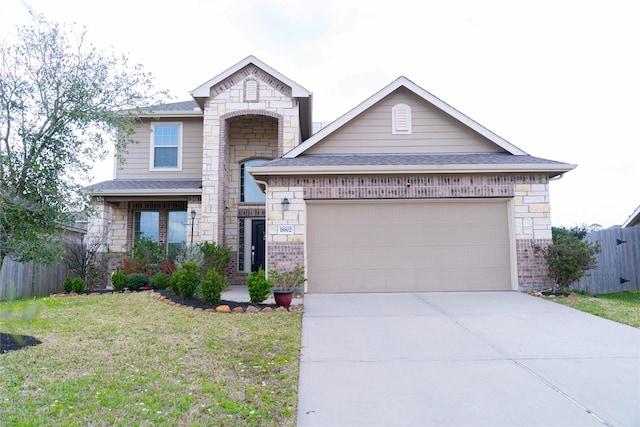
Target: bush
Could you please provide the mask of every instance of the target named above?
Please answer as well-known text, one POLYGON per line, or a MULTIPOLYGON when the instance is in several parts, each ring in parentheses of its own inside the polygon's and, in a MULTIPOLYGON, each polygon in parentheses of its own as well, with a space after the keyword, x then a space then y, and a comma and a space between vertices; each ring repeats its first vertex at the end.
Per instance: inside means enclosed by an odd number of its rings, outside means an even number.
POLYGON ((118 270, 118 271, 112 274, 111 279, 112 286, 114 290, 119 292, 124 290, 126 286, 126 275, 124 271, 120 270, 118 270))
POLYGON ((576 232, 575 227, 573 229, 557 228, 553 228, 553 240, 552 244, 545 248, 537 247, 535 249, 536 253, 541 253, 546 263, 550 274, 554 279, 555 284, 552 291, 556 293, 564 290, 572 283, 583 277, 587 271, 597 266, 597 261, 595 256, 599 251, 599 247, 582 239, 586 233, 576 232))
POLYGON ((198 246, 204 258, 204 262, 203 267, 207 272, 211 269, 213 269, 221 275, 225 275, 230 259, 231 248, 230 247, 218 245, 214 242, 200 242, 198 246))
POLYGON ((201 284, 201 297, 202 301, 209 303, 219 302, 221 298, 221 293, 228 285, 227 278, 212 268, 207 271, 206 278, 201 284))
POLYGON ((149 281, 149 277, 143 273, 133 273, 126 275, 126 286, 131 290, 137 290, 144 286, 148 285, 149 281))
POLYGON ((156 288, 159 289, 165 289, 170 286, 171 277, 167 274, 162 272, 154 275, 151 279, 151 285, 156 288))
POLYGON ((251 272, 248 277, 246 282, 247 284, 251 303, 256 304, 260 303, 265 300, 270 292, 273 285, 270 281, 266 279, 265 271, 264 271, 261 266, 257 272, 251 272))
POLYGON ((126 274, 139 273, 143 273, 150 275, 160 271, 165 262, 165 249, 164 245, 156 242, 147 238, 135 238, 134 245, 131 251, 131 257, 124 259, 124 269, 126 274))
POLYGON ((64 292, 69 293, 71 293, 73 289, 73 282, 72 284, 73 279, 70 277, 66 277, 63 282, 63 288, 64 292))
POLYGON ((76 293, 82 293, 85 289, 85 284, 84 280, 80 277, 76 277, 71 280, 72 291, 76 293))
POLYGON ((184 298, 192 298, 200 282, 200 274, 198 266, 196 263, 188 262, 183 262, 173 275, 171 281, 171 286, 174 292, 175 292, 180 296, 184 298))
POLYGON ((269 279, 273 282, 275 290, 286 292, 292 292, 298 289, 307 279, 304 277, 305 273, 304 267, 297 263, 292 271, 285 271, 279 270, 277 264, 274 264, 274 268, 269 270, 269 279))

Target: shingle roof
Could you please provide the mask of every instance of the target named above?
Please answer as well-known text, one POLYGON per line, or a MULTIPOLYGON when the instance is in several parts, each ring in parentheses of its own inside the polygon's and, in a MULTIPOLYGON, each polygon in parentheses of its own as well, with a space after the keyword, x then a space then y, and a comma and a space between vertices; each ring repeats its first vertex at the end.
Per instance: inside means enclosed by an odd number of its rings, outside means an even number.
POLYGON ((179 193, 191 193, 201 191, 202 185, 202 180, 189 180, 184 179, 180 180, 112 180, 102 182, 85 187, 85 190, 94 195, 107 194, 111 195, 116 194, 141 194, 146 192, 155 194, 165 192, 174 194, 179 193))
POLYGON ((381 155, 377 154, 343 155, 301 155, 295 158, 279 158, 253 168, 258 169, 262 167, 291 167, 314 166, 415 166, 448 165, 540 165, 572 166, 566 163, 525 155, 513 155, 509 153, 463 153, 459 154, 391 154, 381 155))
POLYGON ((146 111, 154 113, 181 112, 201 112, 200 108, 196 101, 192 100, 186 100, 188 101, 183 101, 163 104, 145 107, 142 108, 142 111, 146 111))

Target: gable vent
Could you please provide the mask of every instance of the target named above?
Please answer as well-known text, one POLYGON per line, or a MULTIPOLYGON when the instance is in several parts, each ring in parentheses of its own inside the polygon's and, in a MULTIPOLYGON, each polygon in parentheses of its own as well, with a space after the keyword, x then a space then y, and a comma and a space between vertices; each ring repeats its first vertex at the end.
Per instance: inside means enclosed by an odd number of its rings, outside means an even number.
POLYGON ((258 82, 254 80, 247 80, 245 86, 245 101, 247 102, 254 101, 258 101, 258 82))
POLYGON ((392 109, 392 134, 412 134, 412 126, 411 109, 408 105, 404 104, 395 104, 392 109))

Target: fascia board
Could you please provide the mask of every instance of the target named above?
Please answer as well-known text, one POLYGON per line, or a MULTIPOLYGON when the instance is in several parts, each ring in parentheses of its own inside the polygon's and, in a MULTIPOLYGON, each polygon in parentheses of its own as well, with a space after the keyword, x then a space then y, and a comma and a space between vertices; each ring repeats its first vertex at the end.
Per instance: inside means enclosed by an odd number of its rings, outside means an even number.
POLYGON ((191 94, 194 98, 208 98, 210 95, 210 91, 211 87, 232 75, 246 66, 250 64, 253 64, 267 73, 270 74, 287 85, 292 88, 292 96, 297 98, 310 96, 311 92, 264 63, 252 55, 250 55, 238 63, 209 80, 192 91, 191 94))
POLYGON ((88 195, 96 197, 107 196, 135 196, 158 195, 202 195, 202 189, 153 189, 117 190, 111 189, 109 190, 103 190, 87 191, 88 195))
POLYGON ((636 209, 622 225, 621 228, 626 228, 640 222, 640 207, 639 205, 636 209))
POLYGON ((347 174, 394 174, 398 173, 415 174, 450 173, 510 173, 535 172, 564 173, 573 169, 578 165, 559 165, 555 166, 535 164, 495 165, 464 165, 439 165, 417 166, 398 165, 386 166, 328 166, 278 167, 259 167, 249 168, 248 172, 253 176, 278 175, 323 175, 336 174, 340 175, 347 174))
POLYGON ((516 155, 527 155, 527 153, 502 138, 481 125, 414 83, 405 77, 401 76, 381 90, 327 126, 303 143, 283 155, 286 158, 294 158, 301 154, 321 140, 340 128, 363 112, 400 87, 403 86, 410 90, 430 103, 468 127, 485 137, 511 154, 516 155))

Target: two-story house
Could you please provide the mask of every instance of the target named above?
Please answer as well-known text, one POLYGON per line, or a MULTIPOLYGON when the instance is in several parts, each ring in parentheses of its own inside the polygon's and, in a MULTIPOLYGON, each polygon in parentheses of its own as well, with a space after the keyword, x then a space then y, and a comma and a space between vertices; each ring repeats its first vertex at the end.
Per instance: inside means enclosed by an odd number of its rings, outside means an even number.
POLYGON ((551 239, 549 181, 576 166, 531 156, 402 76, 318 132, 312 133, 312 93, 251 55, 190 92, 193 100, 156 107, 143 118, 134 138, 141 142, 128 147, 127 163, 115 169, 113 180, 89 186, 98 215, 90 221, 88 237, 107 234, 109 250, 120 253, 130 247, 136 237, 143 236, 165 244, 168 252, 196 242, 212 241, 232 247, 231 283, 244 283, 247 274, 262 265, 291 269, 297 262, 307 267, 307 292, 427 291, 432 290, 508 290, 540 285, 548 280, 541 260, 533 254, 535 245, 547 245, 551 239))

